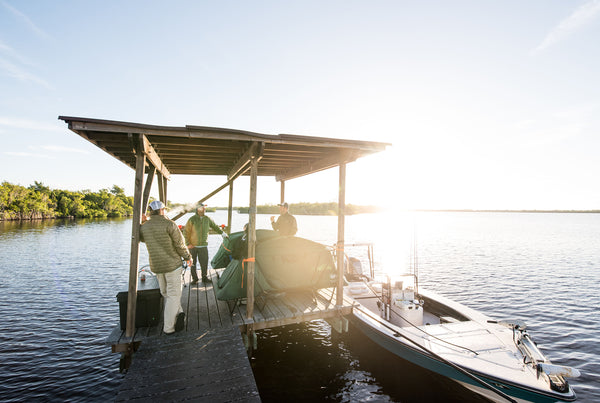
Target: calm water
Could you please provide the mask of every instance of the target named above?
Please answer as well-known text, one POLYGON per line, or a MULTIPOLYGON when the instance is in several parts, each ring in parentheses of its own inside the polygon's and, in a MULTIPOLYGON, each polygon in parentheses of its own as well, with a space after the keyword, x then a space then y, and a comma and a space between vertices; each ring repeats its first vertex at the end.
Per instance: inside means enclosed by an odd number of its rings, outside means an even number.
MULTIPOLYGON (((464 303, 497 319, 518 318, 526 321, 535 340, 554 362, 579 368, 583 376, 571 381, 581 402, 600 401, 600 347, 598 341, 600 314, 600 215, 585 214, 441 213, 420 213, 406 216, 361 215, 346 218, 347 242, 376 241, 375 256, 378 271, 401 272, 415 258, 408 253, 411 238, 417 239, 420 285, 464 303)), ((0 223, 0 307, 2 314, 0 338, 0 401, 111 401, 123 377, 118 371, 119 356, 102 342, 118 322, 117 292, 126 290, 131 220, 68 220, 30 223, 0 223)), ((251 362, 263 401, 299 400, 314 401, 480 401, 477 397, 451 382, 386 354, 354 328, 344 335, 332 334, 326 322, 314 322, 259 332, 259 348, 251 362)), ((298 217, 299 235, 331 244, 336 239, 337 222, 335 217, 298 217)), ((240 229, 248 216, 234 215, 234 230, 240 229)), ((217 223, 226 223, 224 211, 211 214, 217 223)), ((268 215, 258 217, 258 228, 268 228, 268 215)), ((219 236, 210 237, 211 257, 219 243, 219 236)), ((142 245, 140 264, 148 262, 142 245)), ((356 247, 357 256, 364 252, 356 247)))

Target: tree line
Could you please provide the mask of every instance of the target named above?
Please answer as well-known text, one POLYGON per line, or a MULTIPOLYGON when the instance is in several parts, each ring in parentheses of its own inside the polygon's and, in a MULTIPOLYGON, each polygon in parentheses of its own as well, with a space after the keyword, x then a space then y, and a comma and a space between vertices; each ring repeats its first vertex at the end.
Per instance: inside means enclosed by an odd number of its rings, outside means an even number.
MULTIPOLYGON (((0 186, 0 220, 24 220, 54 218, 98 218, 131 216, 133 212, 133 197, 125 195, 124 189, 114 184, 111 189, 101 189, 95 193, 89 190, 75 191, 52 189, 40 182, 35 181, 33 185, 26 187, 4 181, 0 186)), ((336 202, 328 203, 298 203, 290 204, 290 213, 300 215, 337 215, 338 207, 336 202)), ((360 206, 347 204, 345 213, 348 215, 364 213, 372 213, 380 210, 375 206, 360 206)), ((275 205, 261 205, 256 207, 259 214, 279 214, 279 207, 275 205)), ((248 207, 237 207, 239 213, 248 213, 248 207)), ((167 202, 168 207, 175 208, 178 204, 167 202)))
MULTIPOLYGON (((303 202, 301 203, 293 203, 289 204, 289 212, 293 215, 338 215, 338 202, 318 203, 311 203, 303 202)), ((378 206, 362 206, 350 204, 345 205, 345 214, 350 215, 366 213, 375 213, 381 210, 378 206)), ((257 208, 257 214, 279 214, 279 209, 278 205, 259 205, 257 208)), ((242 207, 237 209, 239 213, 248 213, 249 209, 248 207, 242 207)))
POLYGON ((75 191, 52 189, 40 182, 35 181, 33 185, 26 187, 4 181, 0 186, 0 220, 25 220, 49 218, 100 218, 130 216, 133 212, 133 197, 125 195, 124 189, 116 185, 109 189, 102 189, 97 192, 93 192, 89 190, 75 191))

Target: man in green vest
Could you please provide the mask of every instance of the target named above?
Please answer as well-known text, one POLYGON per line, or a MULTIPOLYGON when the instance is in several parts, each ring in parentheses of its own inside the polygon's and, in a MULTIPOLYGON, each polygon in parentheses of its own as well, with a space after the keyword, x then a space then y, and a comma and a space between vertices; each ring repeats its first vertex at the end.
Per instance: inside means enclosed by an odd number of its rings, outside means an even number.
POLYGON ((156 274, 161 293, 165 300, 164 311, 164 323, 163 330, 167 335, 184 329, 185 317, 181 304, 182 287, 181 283, 182 257, 189 266, 192 258, 187 248, 182 235, 176 224, 165 216, 165 205, 160 201, 154 201, 149 205, 150 219, 142 218, 143 223, 140 228, 140 240, 147 245, 151 271, 156 274))
POLYGON ((209 230, 211 229, 225 237, 224 232, 214 222, 211 218, 205 215, 205 205, 201 204, 197 207, 196 214, 189 219, 186 224, 184 229, 184 233, 187 246, 193 258, 193 263, 191 267, 192 284, 198 284, 197 265, 197 261, 199 260, 201 268, 202 279, 203 283, 209 283, 212 281, 207 277, 208 255, 208 242, 207 242, 209 230))

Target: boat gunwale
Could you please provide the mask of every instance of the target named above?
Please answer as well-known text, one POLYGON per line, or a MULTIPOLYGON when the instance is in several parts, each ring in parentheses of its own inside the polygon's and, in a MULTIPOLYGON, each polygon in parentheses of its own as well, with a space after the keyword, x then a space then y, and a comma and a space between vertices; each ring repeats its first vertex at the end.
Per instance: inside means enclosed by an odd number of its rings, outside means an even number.
MULTIPOLYGON (((408 348, 414 353, 422 356, 452 370, 457 374, 461 373, 457 370, 428 352, 416 343, 407 340, 401 333, 402 328, 376 316, 377 315, 367 308, 355 299, 362 309, 372 314, 372 316, 358 309, 353 309, 352 317, 355 318, 366 327, 396 344, 399 342, 402 348, 408 348), (375 327, 369 325, 368 321, 375 322, 382 326, 375 327), (388 326, 393 328, 395 333, 399 334, 399 336, 394 336, 391 329, 386 329, 388 326)), ((508 388, 513 388, 517 390, 542 396, 546 398, 558 399, 569 402, 577 400, 576 395, 570 384, 568 384, 568 391, 563 393, 551 389, 550 391, 543 390, 505 379, 497 378, 490 374, 484 374, 477 370, 472 369, 448 360, 450 362, 473 375, 489 383, 494 384, 504 385, 508 388)), ((486 315, 478 312, 458 302, 450 300, 438 294, 429 291, 425 291, 424 296, 443 304, 447 301, 452 305, 456 305, 460 308, 464 307, 471 314, 480 318, 491 319, 486 315), (437 300, 436 297, 440 297, 441 301, 437 300)), ((477 387, 482 387, 475 381, 465 376, 468 381, 463 381, 459 380, 454 377, 449 377, 454 381, 460 383, 466 382, 477 387)), ((484 325, 470 317, 470 321, 484 325)), ((455 306, 451 306, 450 308, 457 310, 455 306)), ((434 372, 439 372, 423 367, 434 372)), ((389 351, 398 356, 398 355, 386 348, 389 351)), ((424 367, 415 363, 413 364, 424 367)), ((404 357, 399 357, 406 360, 404 357)), ((362 329, 359 324, 358 327, 362 329)))

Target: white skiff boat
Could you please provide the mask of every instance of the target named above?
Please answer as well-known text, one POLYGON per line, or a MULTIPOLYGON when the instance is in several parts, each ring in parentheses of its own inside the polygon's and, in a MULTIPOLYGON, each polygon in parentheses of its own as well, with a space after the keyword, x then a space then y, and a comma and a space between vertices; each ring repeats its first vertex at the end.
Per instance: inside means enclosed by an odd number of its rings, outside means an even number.
POLYGON ((356 301, 357 305, 350 320, 372 340, 392 353, 408 361, 454 380, 469 389, 494 401, 501 402, 513 401, 522 402, 568 402, 576 400, 576 395, 565 378, 579 376, 579 371, 573 368, 552 364, 538 348, 528 333, 526 325, 519 321, 496 321, 476 311, 442 296, 418 288, 417 276, 411 274, 383 282, 375 282, 364 276, 354 277, 345 288, 345 294, 356 301))

